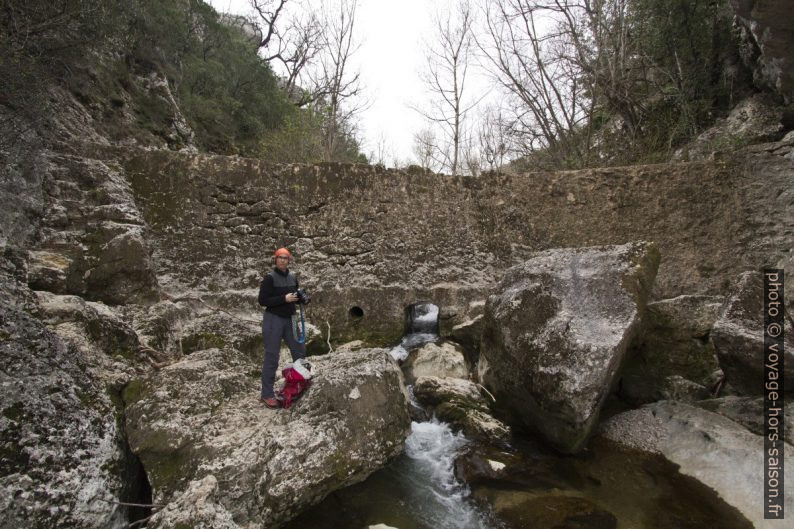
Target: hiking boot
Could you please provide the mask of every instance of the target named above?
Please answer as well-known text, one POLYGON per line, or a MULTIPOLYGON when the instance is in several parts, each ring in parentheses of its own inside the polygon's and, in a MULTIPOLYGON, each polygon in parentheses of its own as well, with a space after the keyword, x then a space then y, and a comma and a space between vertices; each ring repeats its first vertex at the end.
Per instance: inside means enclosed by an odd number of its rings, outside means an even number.
POLYGON ((282 407, 281 402, 274 397, 266 398, 259 397, 259 403, 262 404, 268 408, 273 409, 277 409, 282 407))

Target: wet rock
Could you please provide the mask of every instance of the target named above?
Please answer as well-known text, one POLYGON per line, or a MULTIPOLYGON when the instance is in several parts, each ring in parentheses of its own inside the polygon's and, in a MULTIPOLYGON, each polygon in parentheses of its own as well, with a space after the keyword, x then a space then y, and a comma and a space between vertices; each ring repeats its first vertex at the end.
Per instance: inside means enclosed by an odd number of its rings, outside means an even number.
POLYGON ((422 377, 437 377, 468 378, 468 371, 463 353, 456 345, 448 342, 439 343, 427 343, 410 356, 403 366, 408 380, 412 380, 422 377))
MULTIPOLYGON (((706 410, 719 414, 740 424, 757 435, 764 435, 764 397, 749 397, 727 396, 721 398, 704 400, 693 403, 695 405, 706 410)), ((785 407, 784 420, 783 439, 790 444, 794 445, 794 411, 789 407, 785 407)))
MULTIPOLYGON (((714 325, 712 339, 716 348, 720 364, 731 387, 744 395, 758 395, 764 391, 763 378, 765 361, 763 303, 763 276, 761 271, 750 271, 740 275, 727 297, 722 315, 714 325)), ((784 323, 785 344, 784 349, 785 392, 794 391, 794 332, 790 319, 786 316, 784 323)))
MULTIPOLYGON (((763 490, 764 436, 755 435, 737 423, 723 416, 691 405, 669 401, 663 401, 614 416, 603 423, 598 430, 601 436, 621 446, 660 454, 679 467, 681 473, 692 477, 714 490, 729 504, 737 509, 757 527, 778 527, 769 524, 778 522, 764 521, 763 490)), ((794 463, 794 458, 790 454, 791 450, 786 450, 785 463, 787 467, 794 463)), ((794 503, 794 492, 788 491, 784 497, 787 505, 794 503)))
MULTIPOLYGON (((515 488, 522 490, 542 490, 563 489, 571 487, 571 481, 566 479, 571 473, 565 462, 559 459, 546 457, 528 458, 518 453, 503 450, 493 445, 479 444, 469 448, 455 460, 455 477, 474 488, 484 485, 493 485, 500 489, 515 488)), ((581 479, 577 477, 574 481, 581 479)))
POLYGON ((413 388, 416 399, 425 406, 441 420, 449 423, 454 427, 463 430, 467 437, 485 439, 493 441, 506 440, 509 436, 509 428, 500 421, 493 417, 488 407, 487 401, 480 394, 475 383, 470 381, 456 378, 442 378, 429 376, 417 378, 413 388))
POLYGON ((697 296, 685 295, 648 304, 644 320, 643 332, 630 352, 623 369, 620 390, 620 397, 636 406, 659 400, 698 400, 709 397, 714 372, 720 368, 714 347, 710 340, 710 332, 722 309, 723 298, 716 296, 697 296))
POLYGON ((192 353, 183 360, 160 370, 153 378, 132 383, 125 389, 124 398, 128 406, 127 431, 133 452, 140 457, 152 485, 155 503, 175 502, 195 482, 213 475, 218 484, 217 501, 242 526, 276 527, 332 491, 360 481, 401 452, 410 423, 401 372, 384 350, 374 349, 326 355, 312 359, 319 374, 305 394, 290 410, 267 410, 258 404, 260 367, 233 350, 211 349, 192 353))
POLYGON ((523 264, 510 269, 497 287, 497 293, 488 298, 479 367, 480 380, 495 395, 497 405, 504 408, 517 421, 537 430, 561 451, 575 452, 582 448, 617 377, 625 353, 636 332, 659 261, 655 246, 647 243, 633 243, 621 246, 550 250, 538 253, 523 264))
POLYGON ((527 500, 515 505, 496 511, 497 516, 511 529, 615 529, 617 525, 617 520, 613 514, 602 509, 592 502, 584 498, 573 496, 565 496, 549 495, 527 500))

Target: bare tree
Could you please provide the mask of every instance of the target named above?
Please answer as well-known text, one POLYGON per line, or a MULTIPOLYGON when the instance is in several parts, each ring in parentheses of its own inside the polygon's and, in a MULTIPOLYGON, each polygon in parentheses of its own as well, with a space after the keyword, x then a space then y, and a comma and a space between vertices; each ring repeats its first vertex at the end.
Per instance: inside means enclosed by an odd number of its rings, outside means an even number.
POLYGON ((361 92, 360 73, 350 70, 350 62, 352 55, 358 50, 359 45, 354 38, 354 32, 357 4, 356 0, 338 0, 325 8, 325 30, 323 34, 323 52, 320 56, 318 72, 314 79, 315 92, 321 92, 324 96, 317 101, 322 105, 325 117, 324 146, 326 160, 330 161, 336 158, 338 148, 344 137, 352 135, 354 127, 353 118, 362 108, 361 103, 356 101, 361 92))
POLYGON ((427 68, 422 77, 432 96, 429 111, 417 110, 428 120, 439 125, 443 131, 447 141, 447 146, 439 151, 444 167, 448 168, 452 175, 458 174, 461 165, 460 160, 463 122, 467 113, 476 103, 470 103, 465 100, 467 75, 473 47, 472 29, 473 21, 472 10, 467 2, 460 3, 457 10, 444 13, 437 13, 434 20, 435 32, 435 42, 430 45, 427 57, 427 68))
POLYGON ((422 129, 413 135, 413 152, 416 158, 417 162, 422 168, 433 171, 438 163, 436 155, 439 150, 434 132, 431 128, 427 127, 422 129))
POLYGON ((378 135, 375 143, 374 150, 370 151, 369 162, 372 164, 386 165, 389 158, 393 158, 394 154, 388 142, 388 139, 382 131, 378 135))
POLYGON ((497 106, 488 106, 480 116, 477 134, 477 142, 479 149, 479 155, 483 165, 487 170, 499 172, 504 164, 510 149, 511 134, 508 122, 501 108, 497 106))
POLYGON ((584 38, 581 31, 582 5, 562 0, 491 0, 485 8, 485 36, 477 42, 495 79, 511 95, 514 124, 528 150, 546 149, 559 165, 571 164, 570 160, 582 160, 586 155, 586 150, 575 137, 580 127, 587 124, 591 104, 581 74, 581 57, 576 54, 584 51, 584 38))
POLYGON ((296 8, 297 13, 291 13, 286 10, 287 0, 249 0, 252 9, 256 15, 252 22, 258 30, 257 46, 262 52, 265 59, 270 63, 279 65, 285 90, 297 106, 301 107, 314 102, 325 95, 325 90, 319 89, 310 79, 307 72, 320 53, 324 44, 323 25, 314 12, 296 8))

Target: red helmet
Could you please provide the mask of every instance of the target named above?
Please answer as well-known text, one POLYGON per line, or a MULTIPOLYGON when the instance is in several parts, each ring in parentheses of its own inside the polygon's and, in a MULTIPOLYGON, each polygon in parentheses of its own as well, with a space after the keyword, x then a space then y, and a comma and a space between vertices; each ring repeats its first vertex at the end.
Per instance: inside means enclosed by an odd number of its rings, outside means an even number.
POLYGON ((290 260, 292 259, 292 255, 288 249, 284 247, 277 249, 274 254, 274 259, 281 256, 289 258, 290 260))

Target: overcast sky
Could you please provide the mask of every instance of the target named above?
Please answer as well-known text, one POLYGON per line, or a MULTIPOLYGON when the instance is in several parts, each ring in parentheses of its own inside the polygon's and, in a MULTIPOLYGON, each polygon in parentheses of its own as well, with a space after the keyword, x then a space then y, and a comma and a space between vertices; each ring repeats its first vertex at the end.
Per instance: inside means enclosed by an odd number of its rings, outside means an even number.
MULTIPOLYGON (((360 69, 365 98, 369 105, 360 115, 359 137, 362 141, 362 150, 367 155, 376 150, 377 142, 383 137, 393 153, 386 161, 390 167, 395 156, 404 164, 414 158, 412 152, 413 134, 424 126, 424 118, 409 106, 420 106, 427 100, 427 93, 419 75, 425 64, 425 43, 432 39, 432 14, 438 9, 442 9, 449 0, 402 0, 398 2, 379 0, 359 0, 357 13, 356 30, 361 47, 354 57, 356 67, 360 69)), ((208 0, 217 11, 244 14, 250 13, 248 0, 208 0)), ((301 0, 292 0, 287 5, 297 5, 301 0)), ((309 5, 318 0, 302 0, 309 5)))

